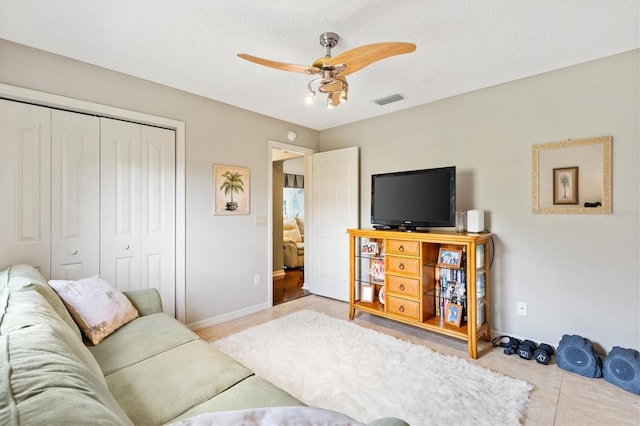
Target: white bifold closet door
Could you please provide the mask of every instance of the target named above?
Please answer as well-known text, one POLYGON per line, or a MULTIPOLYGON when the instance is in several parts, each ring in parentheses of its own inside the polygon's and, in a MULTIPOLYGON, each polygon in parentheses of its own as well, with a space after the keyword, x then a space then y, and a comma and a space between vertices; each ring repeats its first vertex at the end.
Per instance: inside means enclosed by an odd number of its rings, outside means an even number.
POLYGON ((2 197, 0 204, 0 268, 11 264, 24 263, 34 266, 46 277, 50 277, 50 260, 51 160, 51 114, 49 109, 0 99, 0 193, 2 197))
POLYGON ((98 117, 58 110, 51 110, 52 117, 51 156, 51 278, 75 280, 99 274, 99 240, 100 200, 99 189, 100 121, 98 117))
POLYGON ((128 290, 153 287, 158 289, 162 298, 164 312, 175 316, 175 131, 111 119, 101 118, 100 191, 100 276, 122 290, 128 290))

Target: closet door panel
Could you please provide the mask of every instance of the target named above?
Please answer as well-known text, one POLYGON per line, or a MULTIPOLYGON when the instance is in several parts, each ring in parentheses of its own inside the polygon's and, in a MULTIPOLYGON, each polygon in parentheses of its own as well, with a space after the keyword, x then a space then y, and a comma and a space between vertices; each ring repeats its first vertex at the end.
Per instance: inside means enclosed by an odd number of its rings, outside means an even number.
POLYGON ((141 126, 141 166, 142 170, 141 181, 141 207, 141 286, 146 287, 153 287, 158 289, 162 298, 164 311, 175 317, 175 132, 171 130, 147 126, 141 126))
POLYGON ((140 125, 111 119, 101 118, 101 169, 100 196, 101 200, 100 215, 100 276, 121 290, 141 289, 140 257, 140 125))
POLYGON ((67 279, 74 280, 99 274, 99 209, 100 125, 97 117, 57 110, 52 110, 52 180, 51 241, 51 276, 55 279, 67 279))
POLYGON ((51 166, 50 162, 51 112, 46 108, 4 100, 0 100, 0 190, 3 195, 3 200, 0 205, 0 267, 20 263, 27 263, 39 269, 46 277, 50 276, 50 180, 51 166))

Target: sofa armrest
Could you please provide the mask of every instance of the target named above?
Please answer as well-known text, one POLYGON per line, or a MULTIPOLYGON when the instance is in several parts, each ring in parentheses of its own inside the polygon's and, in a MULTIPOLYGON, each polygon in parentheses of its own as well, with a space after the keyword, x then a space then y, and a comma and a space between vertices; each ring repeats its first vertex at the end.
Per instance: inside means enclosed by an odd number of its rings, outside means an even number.
POLYGON ((138 311, 140 316, 150 315, 156 313, 163 312, 161 298, 159 292, 154 288, 150 288, 148 289, 144 289, 125 291, 123 293, 131 302, 138 311))

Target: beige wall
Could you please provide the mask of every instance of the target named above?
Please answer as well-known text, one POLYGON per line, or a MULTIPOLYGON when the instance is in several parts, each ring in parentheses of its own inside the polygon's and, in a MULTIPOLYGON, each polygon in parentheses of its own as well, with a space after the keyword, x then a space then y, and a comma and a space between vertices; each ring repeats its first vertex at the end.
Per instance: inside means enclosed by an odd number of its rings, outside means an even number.
POLYGON ((370 205, 370 175, 374 173, 456 165, 458 174, 458 209, 484 209, 487 213, 485 224, 495 235, 495 259, 492 270, 493 288, 492 327, 511 335, 557 344, 562 334, 579 334, 592 340, 602 349, 609 350, 613 345, 640 348, 639 216, 640 113, 639 102, 639 54, 638 50, 485 89, 384 116, 324 131, 320 135, 320 150, 325 151, 350 146, 360 146, 361 178, 361 224, 369 225, 370 205), (532 213, 531 192, 531 147, 535 144, 606 135, 613 135, 613 215, 546 215, 532 213), (516 316, 516 301, 528 302, 528 317, 516 316))
POLYGON ((199 324, 265 306, 272 267, 267 258, 268 228, 255 226, 255 216, 268 216, 268 140, 285 141, 288 129, 298 133, 297 145, 324 151, 354 145, 360 146, 361 182, 361 222, 365 227, 369 220, 370 174, 384 171, 403 170, 455 164, 458 168, 459 209, 479 208, 487 211, 486 225, 495 233, 496 255, 493 267, 493 327, 508 334, 556 344, 563 333, 582 334, 607 350, 614 345, 640 348, 639 219, 639 52, 634 51, 329 130, 318 132, 143 80, 0 40, 0 82, 185 121, 186 125, 186 282, 187 322, 199 324), (539 215, 531 214, 531 148, 532 144, 605 135, 614 136, 613 216, 539 215), (212 163, 248 166, 251 170, 251 215, 224 217, 212 215, 212 163), (529 316, 516 316, 516 301, 528 301, 529 316), (263 285, 253 286, 254 274, 261 274, 263 285))
POLYGON ((268 287, 271 282, 272 266, 268 260, 268 227, 255 225, 255 216, 268 216, 268 172, 271 165, 268 159, 269 140, 286 141, 288 130, 294 130, 298 136, 295 144, 308 148, 317 148, 318 135, 316 131, 298 126, 157 84, 20 45, 0 39, 0 82, 64 96, 175 119, 186 122, 186 322, 197 325, 216 319, 266 307, 268 300, 268 287), (213 198, 212 167, 213 163, 245 166, 251 169, 251 215, 239 216, 213 216, 213 198), (255 287, 253 276, 260 273, 262 284, 255 287))

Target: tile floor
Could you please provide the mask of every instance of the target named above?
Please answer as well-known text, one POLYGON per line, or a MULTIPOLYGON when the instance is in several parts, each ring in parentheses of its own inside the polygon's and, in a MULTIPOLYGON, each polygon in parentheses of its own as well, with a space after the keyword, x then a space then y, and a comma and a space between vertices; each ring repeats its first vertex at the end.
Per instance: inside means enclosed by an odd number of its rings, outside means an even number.
MULTIPOLYGON (((555 364, 555 356, 550 365, 542 365, 532 360, 528 361, 514 355, 508 356, 502 353, 502 348, 492 348, 490 343, 484 342, 479 350, 481 357, 477 360, 468 359, 466 342, 461 341, 375 316, 357 312, 354 320, 357 324, 374 329, 417 344, 422 344, 442 353, 459 356, 479 365, 507 375, 527 381, 536 387, 531 394, 531 402, 526 413, 525 425, 640 425, 640 396, 630 393, 610 384, 603 379, 591 379, 561 370, 555 364)), ((211 342, 250 327, 288 314, 303 309, 315 310, 337 318, 348 319, 348 304, 342 302, 313 295, 309 295, 235 320, 196 331, 204 340, 211 342)))

